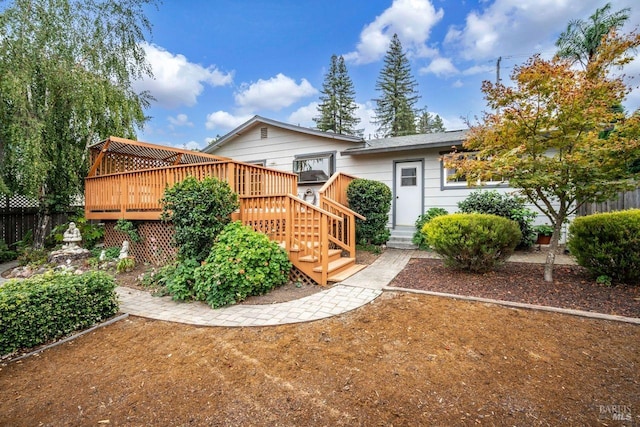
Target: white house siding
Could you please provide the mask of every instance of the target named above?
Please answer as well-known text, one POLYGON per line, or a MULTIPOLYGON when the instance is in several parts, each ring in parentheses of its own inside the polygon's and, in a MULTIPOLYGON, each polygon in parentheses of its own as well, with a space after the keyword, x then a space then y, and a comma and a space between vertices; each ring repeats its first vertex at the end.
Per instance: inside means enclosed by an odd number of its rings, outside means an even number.
MULTIPOLYGON (((394 162, 413 160, 423 160, 424 193, 423 212, 433 207, 443 208, 452 213, 458 211, 458 203, 468 197, 470 193, 479 189, 496 190, 501 193, 512 193, 515 189, 508 187, 458 187, 442 189, 440 155, 442 148, 400 151, 371 154, 344 155, 340 153, 349 148, 356 147, 357 143, 297 132, 284 128, 259 123, 215 150, 214 154, 245 162, 266 161, 266 167, 292 172, 293 162, 296 156, 318 153, 331 152, 335 153, 336 171, 346 173, 362 178, 380 181, 393 190, 394 162), (261 138, 261 130, 267 127, 267 138, 261 138)), ((321 184, 300 184, 299 194, 300 198, 308 187, 316 191, 321 187, 321 184)), ((539 224, 549 221, 540 213, 535 222, 539 224)), ((393 225, 393 206, 390 213, 389 227, 393 225)), ((531 210, 538 211, 531 204, 531 210)))
MULTIPOLYGON (((356 146, 356 143, 331 139, 297 132, 268 125, 259 124, 215 150, 214 154, 227 157, 240 161, 249 162, 266 160, 266 167, 288 172, 292 172, 295 156, 329 152, 335 153, 336 171, 342 170, 341 165, 343 161, 340 151, 356 146), (267 128, 267 138, 261 138, 261 128, 267 128)), ((321 186, 321 184, 300 184, 299 193, 303 194, 306 188, 311 188, 317 191, 321 186)))

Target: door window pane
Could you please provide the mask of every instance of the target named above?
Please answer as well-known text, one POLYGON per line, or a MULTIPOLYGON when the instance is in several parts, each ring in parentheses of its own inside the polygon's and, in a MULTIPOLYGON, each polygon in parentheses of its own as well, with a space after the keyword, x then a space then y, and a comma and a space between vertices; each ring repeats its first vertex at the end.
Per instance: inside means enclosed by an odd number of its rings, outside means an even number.
POLYGON ((417 186, 417 168, 413 167, 414 168, 401 168, 401 186, 405 187, 406 186, 417 186))

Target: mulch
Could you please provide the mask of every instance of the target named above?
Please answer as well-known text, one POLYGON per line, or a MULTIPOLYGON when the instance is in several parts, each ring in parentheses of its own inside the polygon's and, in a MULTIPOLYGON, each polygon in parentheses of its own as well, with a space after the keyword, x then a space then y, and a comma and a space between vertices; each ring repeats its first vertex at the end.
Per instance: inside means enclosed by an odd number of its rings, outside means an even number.
POLYGON ((484 298, 578 310, 630 317, 640 318, 640 286, 618 285, 608 286, 597 283, 582 266, 570 265, 554 265, 554 280, 551 284, 543 280, 544 266, 540 264, 509 262, 499 267, 494 271, 482 274, 476 274, 458 270, 445 266, 442 260, 427 258, 413 258, 404 269, 388 286, 484 298))

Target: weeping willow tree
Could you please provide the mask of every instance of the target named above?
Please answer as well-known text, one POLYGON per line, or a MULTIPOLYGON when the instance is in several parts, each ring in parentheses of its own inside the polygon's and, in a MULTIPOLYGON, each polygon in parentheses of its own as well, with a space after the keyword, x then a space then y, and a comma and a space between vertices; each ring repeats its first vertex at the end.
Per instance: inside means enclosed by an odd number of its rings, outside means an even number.
POLYGON ((148 105, 149 97, 147 93, 137 94, 132 89, 132 82, 144 76, 151 76, 151 70, 145 59, 142 43, 152 28, 144 13, 144 6, 156 4, 155 0, 16 0, 0 10, 0 195, 20 194, 36 200, 38 208, 38 224, 34 234, 34 247, 42 247, 51 214, 67 209, 83 190, 83 180, 88 169, 87 146, 109 135, 117 135, 132 138, 145 121, 143 109, 148 105))

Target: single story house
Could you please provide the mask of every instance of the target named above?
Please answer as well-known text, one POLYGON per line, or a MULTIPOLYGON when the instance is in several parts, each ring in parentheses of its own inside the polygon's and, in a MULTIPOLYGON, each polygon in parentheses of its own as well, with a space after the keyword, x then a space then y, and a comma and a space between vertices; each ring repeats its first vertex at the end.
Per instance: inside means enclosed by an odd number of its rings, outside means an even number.
MULTIPOLYGON (((315 193, 334 172, 343 172, 357 177, 380 181, 388 185, 392 192, 392 205, 389 224, 392 234, 391 242, 408 242, 415 229, 416 218, 430 208, 439 207, 451 212, 457 211, 457 204, 480 187, 471 187, 463 180, 451 180, 454 171, 445 168, 441 159, 443 155, 451 152, 453 146, 460 148, 469 130, 461 130, 368 140, 358 137, 321 131, 289 124, 259 116, 255 116, 205 148, 203 152, 298 174, 299 192, 298 196, 312 202, 316 199, 315 193)), ((481 185, 483 189, 496 189, 501 192, 513 192, 506 182, 492 182, 481 185)), ((538 222, 545 222, 541 216, 538 222)))

